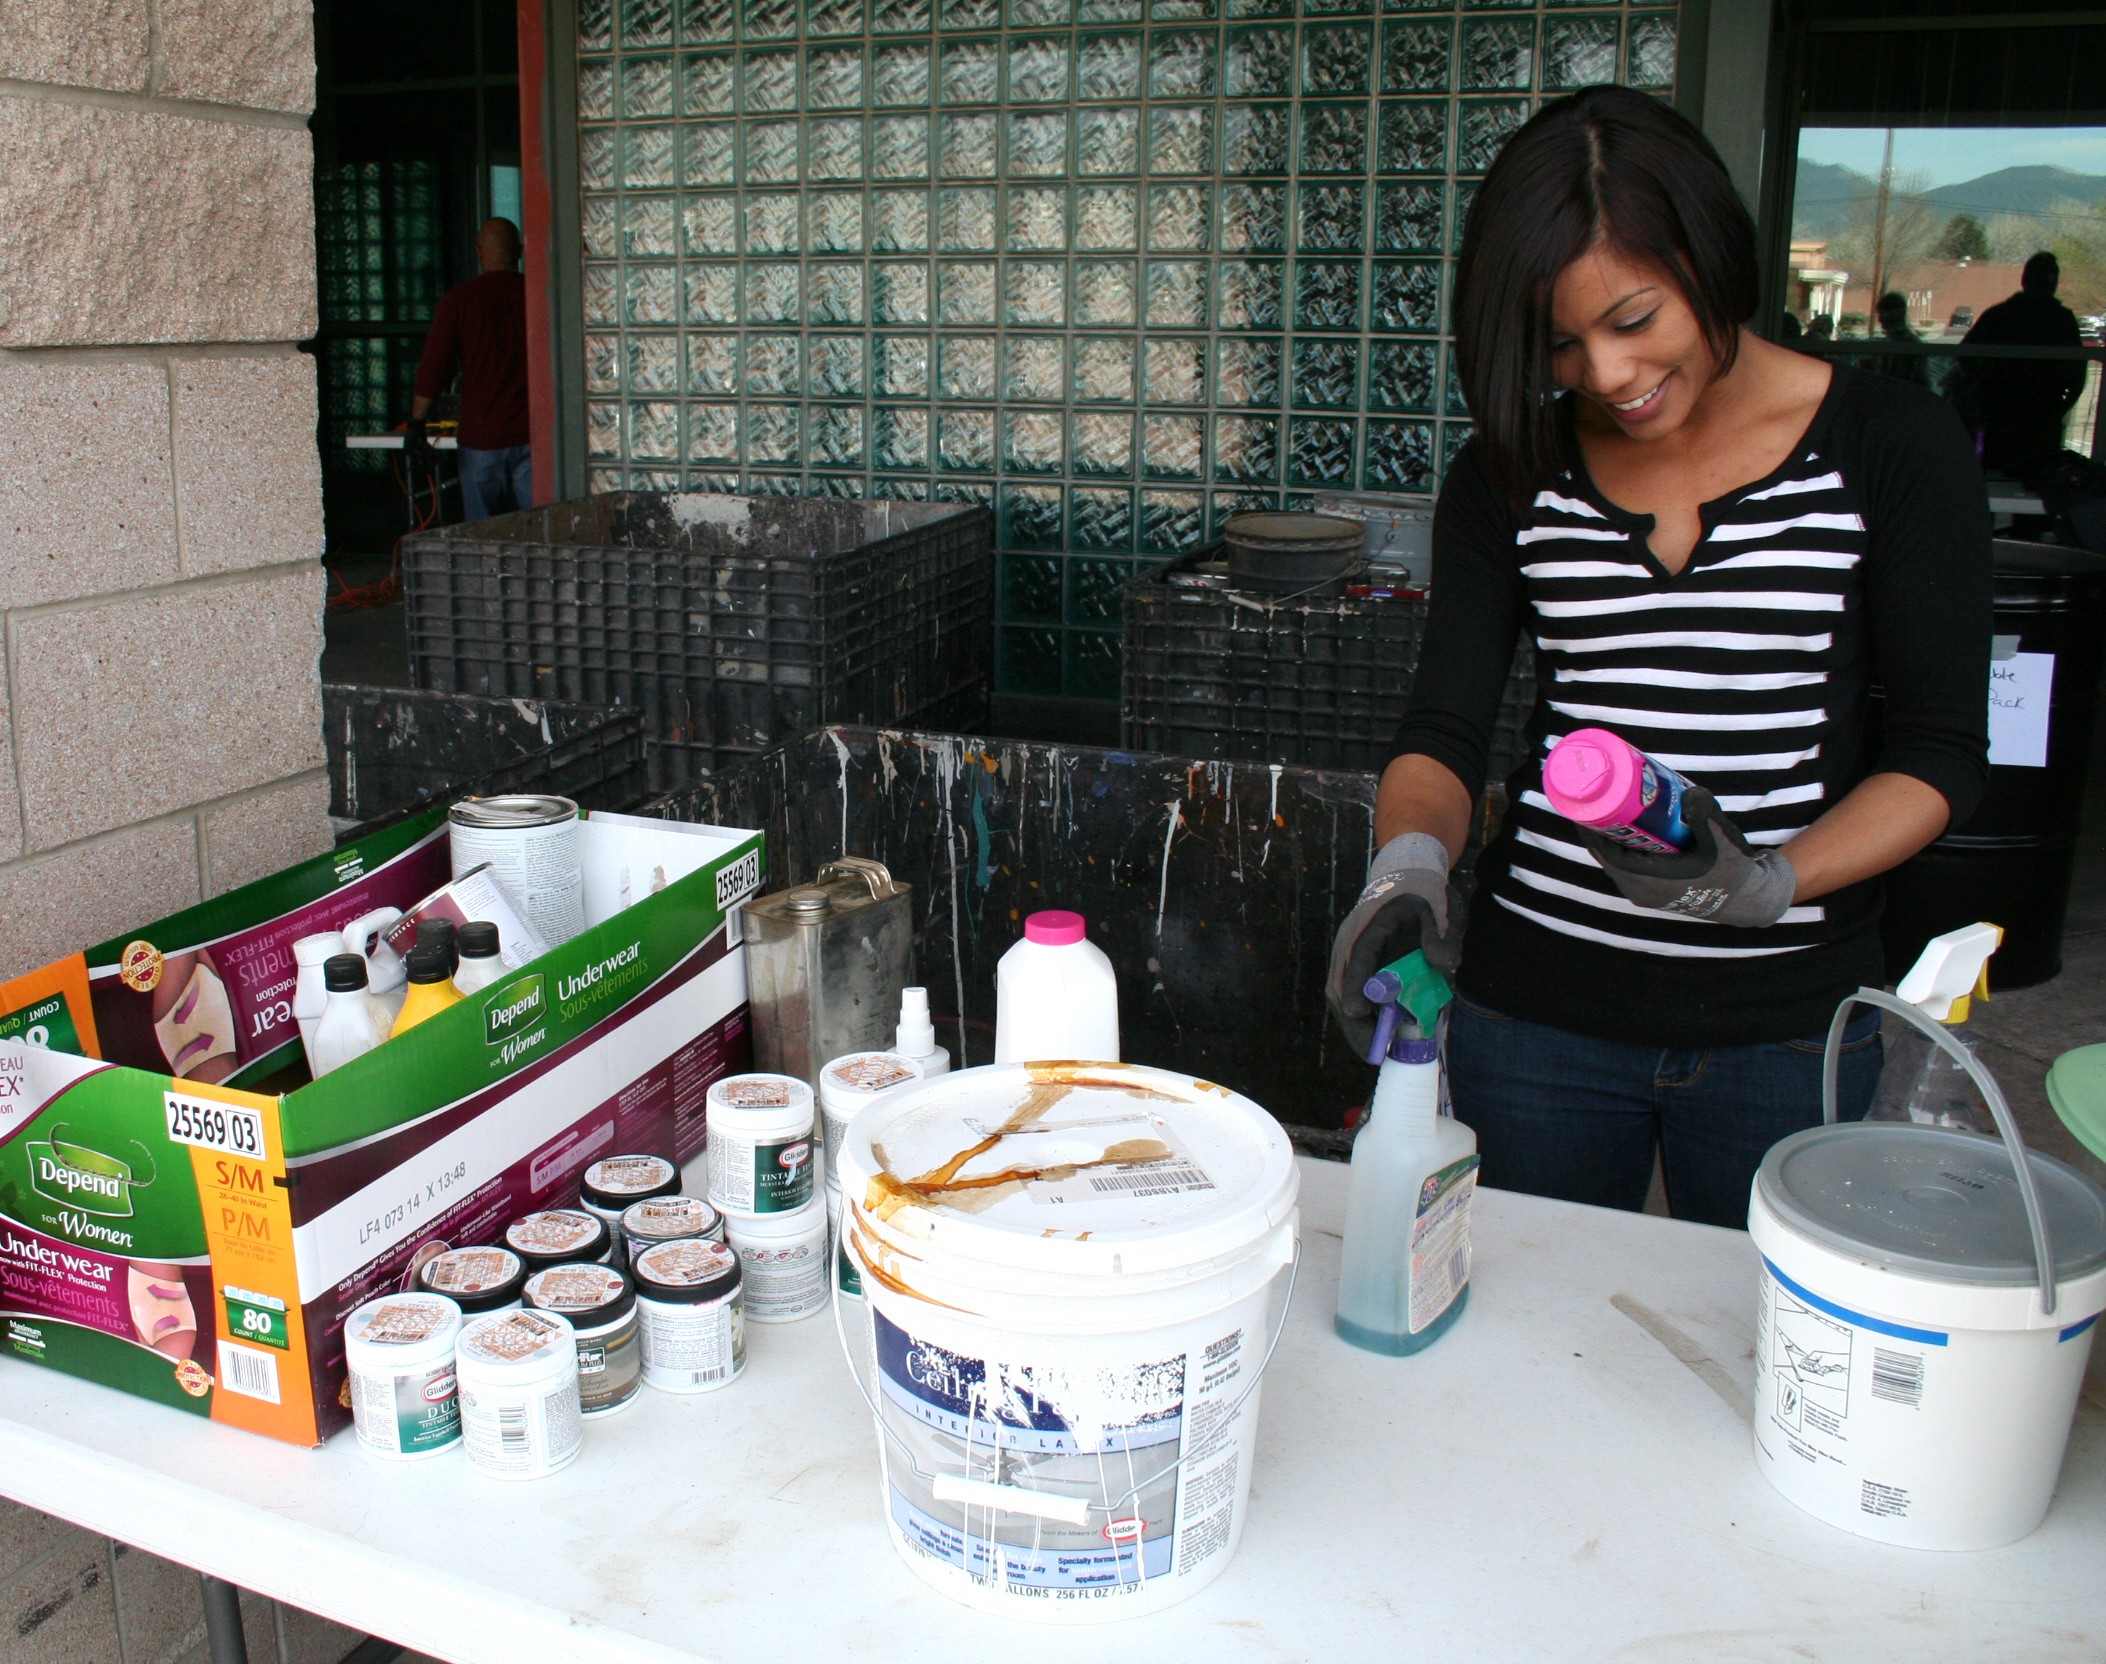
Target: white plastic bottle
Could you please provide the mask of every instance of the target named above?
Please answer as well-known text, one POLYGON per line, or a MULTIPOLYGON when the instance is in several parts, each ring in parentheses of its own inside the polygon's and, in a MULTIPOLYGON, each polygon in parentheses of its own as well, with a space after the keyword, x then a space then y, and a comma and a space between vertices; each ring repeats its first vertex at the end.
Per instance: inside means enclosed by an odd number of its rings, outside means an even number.
MULTIPOLYGON (((1867 1120, 1902 1121, 1994 1135, 1993 1119, 1976 1086, 1955 1059, 1920 1030, 1909 1025, 1889 1047, 1867 1120)), ((1971 1054, 1978 1053, 1980 1035, 1966 1024, 1973 998, 1987 999, 1987 961, 2001 943, 2002 929, 1992 924, 1976 923, 1932 939, 1896 988, 1896 995, 1947 1027, 1952 1037, 1971 1054)))
POLYGON ((502 957, 498 925, 488 921, 473 921, 461 927, 456 938, 460 959, 452 977, 454 987, 464 997, 476 993, 502 979, 507 973, 502 957))
MULTIPOLYGON (((1471 1129, 1440 1113, 1441 1068, 1436 1040, 1416 1037, 1417 1023, 1402 1024, 1381 1063, 1376 1090, 1353 1147, 1336 1319, 1337 1333, 1357 1347, 1390 1355, 1412 1354, 1433 1343, 1459 1316, 1466 1301, 1470 1267, 1469 1218, 1478 1169, 1477 1140, 1471 1129)), ((1415 1002, 1422 1021, 1429 1022, 1445 1000, 1446 984, 1415 954, 1369 982, 1371 1000, 1378 981, 1412 965, 1439 990, 1434 1000, 1415 1002)))
POLYGON ((324 931, 295 940, 293 947, 296 965, 296 978, 293 1011, 304 1051, 312 1058, 316 1026, 326 1006, 327 998, 323 968, 328 959, 346 953, 346 947, 340 931, 324 931))
POLYGON ((368 993, 366 958, 358 953, 345 953, 330 958, 323 967, 327 998, 308 1056, 310 1074, 317 1079, 386 1042, 391 1022, 382 1003, 368 993))
POLYGON ((947 1050, 937 1045, 926 987, 907 987, 902 992, 902 1010, 896 1030, 895 1052, 910 1058, 921 1067, 924 1078, 931 1078, 949 1072, 952 1060, 947 1050))
POLYGON ((1065 1060, 1110 1062, 1120 1060, 1116 974, 1107 955, 1086 938, 1086 922, 1080 913, 1052 909, 1027 916, 1024 936, 1003 955, 997 969, 996 1063, 1065 1060))

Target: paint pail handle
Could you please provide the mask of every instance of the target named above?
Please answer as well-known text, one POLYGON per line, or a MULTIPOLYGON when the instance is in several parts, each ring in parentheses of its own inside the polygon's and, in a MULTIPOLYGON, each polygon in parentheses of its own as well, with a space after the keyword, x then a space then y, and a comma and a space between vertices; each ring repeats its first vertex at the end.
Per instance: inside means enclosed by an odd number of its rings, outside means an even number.
POLYGON ((2043 1315, 2052 1316, 2056 1309, 2057 1278, 2052 1243, 2025 1145, 2009 1106, 1994 1076, 1940 1024, 1913 1005, 1877 989, 1862 987, 1840 1003, 1830 1028, 1824 1053, 1822 1095, 1824 1125, 1836 1123, 1838 1112, 1840 1057, 1843 1034, 1853 1005, 1865 1004, 1898 1014, 1923 1031, 1958 1063, 1983 1097, 2014 1166, 2014 1174, 2027 1217, 2035 1261, 2043 1315))

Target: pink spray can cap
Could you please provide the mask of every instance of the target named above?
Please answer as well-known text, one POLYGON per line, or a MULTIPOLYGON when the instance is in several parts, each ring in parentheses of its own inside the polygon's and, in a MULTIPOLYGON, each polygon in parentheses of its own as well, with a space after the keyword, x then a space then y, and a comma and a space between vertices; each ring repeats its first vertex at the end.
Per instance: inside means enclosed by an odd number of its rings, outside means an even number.
POLYGON ((1556 812, 1580 824, 1596 827, 1625 824, 1642 809, 1641 788, 1642 755, 1620 737, 1602 728, 1584 728, 1567 735, 1550 753, 1543 770, 1544 791, 1556 812))
POLYGON ((1080 913, 1064 910, 1043 910, 1028 915, 1025 921, 1025 939, 1033 943, 1051 946, 1069 946, 1084 942, 1086 935, 1085 919, 1080 913))

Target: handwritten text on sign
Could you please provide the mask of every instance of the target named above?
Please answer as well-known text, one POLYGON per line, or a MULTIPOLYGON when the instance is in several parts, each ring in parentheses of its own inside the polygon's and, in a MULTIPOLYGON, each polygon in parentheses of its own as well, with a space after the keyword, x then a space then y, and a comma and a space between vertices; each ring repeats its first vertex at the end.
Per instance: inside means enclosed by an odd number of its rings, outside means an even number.
POLYGON ((2055 655, 2048 653, 2019 652, 2008 658, 1992 661, 1989 712, 1989 761, 1996 766, 2046 767, 2055 655))

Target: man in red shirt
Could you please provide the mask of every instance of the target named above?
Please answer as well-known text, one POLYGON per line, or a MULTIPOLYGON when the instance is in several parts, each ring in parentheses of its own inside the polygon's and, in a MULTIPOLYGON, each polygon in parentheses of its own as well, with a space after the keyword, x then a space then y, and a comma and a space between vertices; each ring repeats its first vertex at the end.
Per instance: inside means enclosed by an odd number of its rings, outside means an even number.
POLYGON ((480 275, 441 297, 419 363, 407 443, 415 448, 425 445, 424 418, 459 366, 461 379, 458 466, 465 518, 471 522, 533 504, 527 374, 524 279, 517 269, 521 253, 520 232, 509 219, 493 218, 483 223, 476 241, 480 275))

